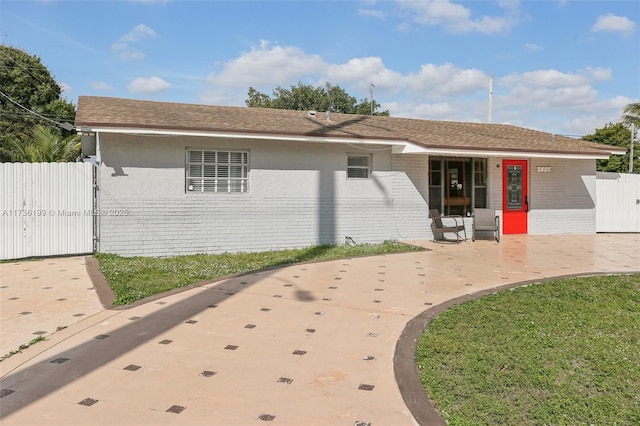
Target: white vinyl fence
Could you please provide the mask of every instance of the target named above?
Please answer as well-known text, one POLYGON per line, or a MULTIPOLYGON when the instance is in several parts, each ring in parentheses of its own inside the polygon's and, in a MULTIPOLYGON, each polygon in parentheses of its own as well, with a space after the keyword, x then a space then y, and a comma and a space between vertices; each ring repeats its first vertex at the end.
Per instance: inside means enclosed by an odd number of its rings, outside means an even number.
POLYGON ((93 185, 94 165, 90 163, 0 163, 0 260, 31 257, 93 253, 94 196, 93 185))
POLYGON ((626 174, 597 172, 596 187, 596 232, 640 232, 640 174, 626 174))

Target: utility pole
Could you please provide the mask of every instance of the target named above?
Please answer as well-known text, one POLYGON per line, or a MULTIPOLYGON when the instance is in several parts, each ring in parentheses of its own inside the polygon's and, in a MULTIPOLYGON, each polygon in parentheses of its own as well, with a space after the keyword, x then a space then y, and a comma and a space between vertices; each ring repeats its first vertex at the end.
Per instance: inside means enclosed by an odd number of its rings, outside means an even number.
POLYGON ((630 125, 631 135, 630 149, 629 168, 629 173, 633 173, 634 159, 634 147, 635 137, 634 133, 635 129, 635 124, 631 123, 630 125))
POLYGON ((492 123, 492 108, 493 88, 493 76, 492 74, 489 78, 489 95, 488 116, 488 123, 492 123))

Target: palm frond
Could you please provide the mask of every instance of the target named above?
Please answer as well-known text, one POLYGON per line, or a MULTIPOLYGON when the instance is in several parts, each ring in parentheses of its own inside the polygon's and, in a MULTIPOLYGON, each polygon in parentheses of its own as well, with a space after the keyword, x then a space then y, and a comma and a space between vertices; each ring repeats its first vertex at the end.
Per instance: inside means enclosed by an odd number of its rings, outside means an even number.
POLYGON ((640 128, 640 102, 636 103, 632 103, 627 105, 624 110, 623 122, 628 125, 635 125, 636 128, 640 128))
POLYGON ((2 148, 2 153, 14 161, 21 162, 71 162, 76 161, 80 153, 80 137, 77 135, 72 135, 67 137, 63 137, 51 128, 43 125, 36 125, 31 134, 25 136, 23 141, 12 139, 6 140, 2 148))

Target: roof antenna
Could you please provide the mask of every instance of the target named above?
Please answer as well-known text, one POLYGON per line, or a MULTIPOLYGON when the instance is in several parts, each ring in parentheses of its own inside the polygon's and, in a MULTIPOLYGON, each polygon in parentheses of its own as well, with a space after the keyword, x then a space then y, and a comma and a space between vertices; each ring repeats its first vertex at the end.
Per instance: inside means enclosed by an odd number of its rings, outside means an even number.
POLYGON ((375 88, 375 86, 373 82, 371 82, 369 87, 371 100, 370 110, 370 114, 372 117, 374 108, 373 89, 375 88))

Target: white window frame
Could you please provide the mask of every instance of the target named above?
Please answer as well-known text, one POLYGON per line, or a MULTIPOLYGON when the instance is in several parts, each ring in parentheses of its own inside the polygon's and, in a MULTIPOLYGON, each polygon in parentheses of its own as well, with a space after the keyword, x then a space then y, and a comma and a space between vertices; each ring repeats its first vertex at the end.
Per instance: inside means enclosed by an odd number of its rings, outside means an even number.
POLYGON ((372 154, 347 154, 347 166, 346 175, 348 180, 355 180, 370 179, 372 170, 372 154), (349 165, 350 159, 366 159, 366 165, 349 165), (350 176, 351 172, 360 171, 365 169, 366 173, 366 176, 350 176))
POLYGON ((249 150, 202 149, 186 148, 185 189, 187 193, 249 193, 249 150))

